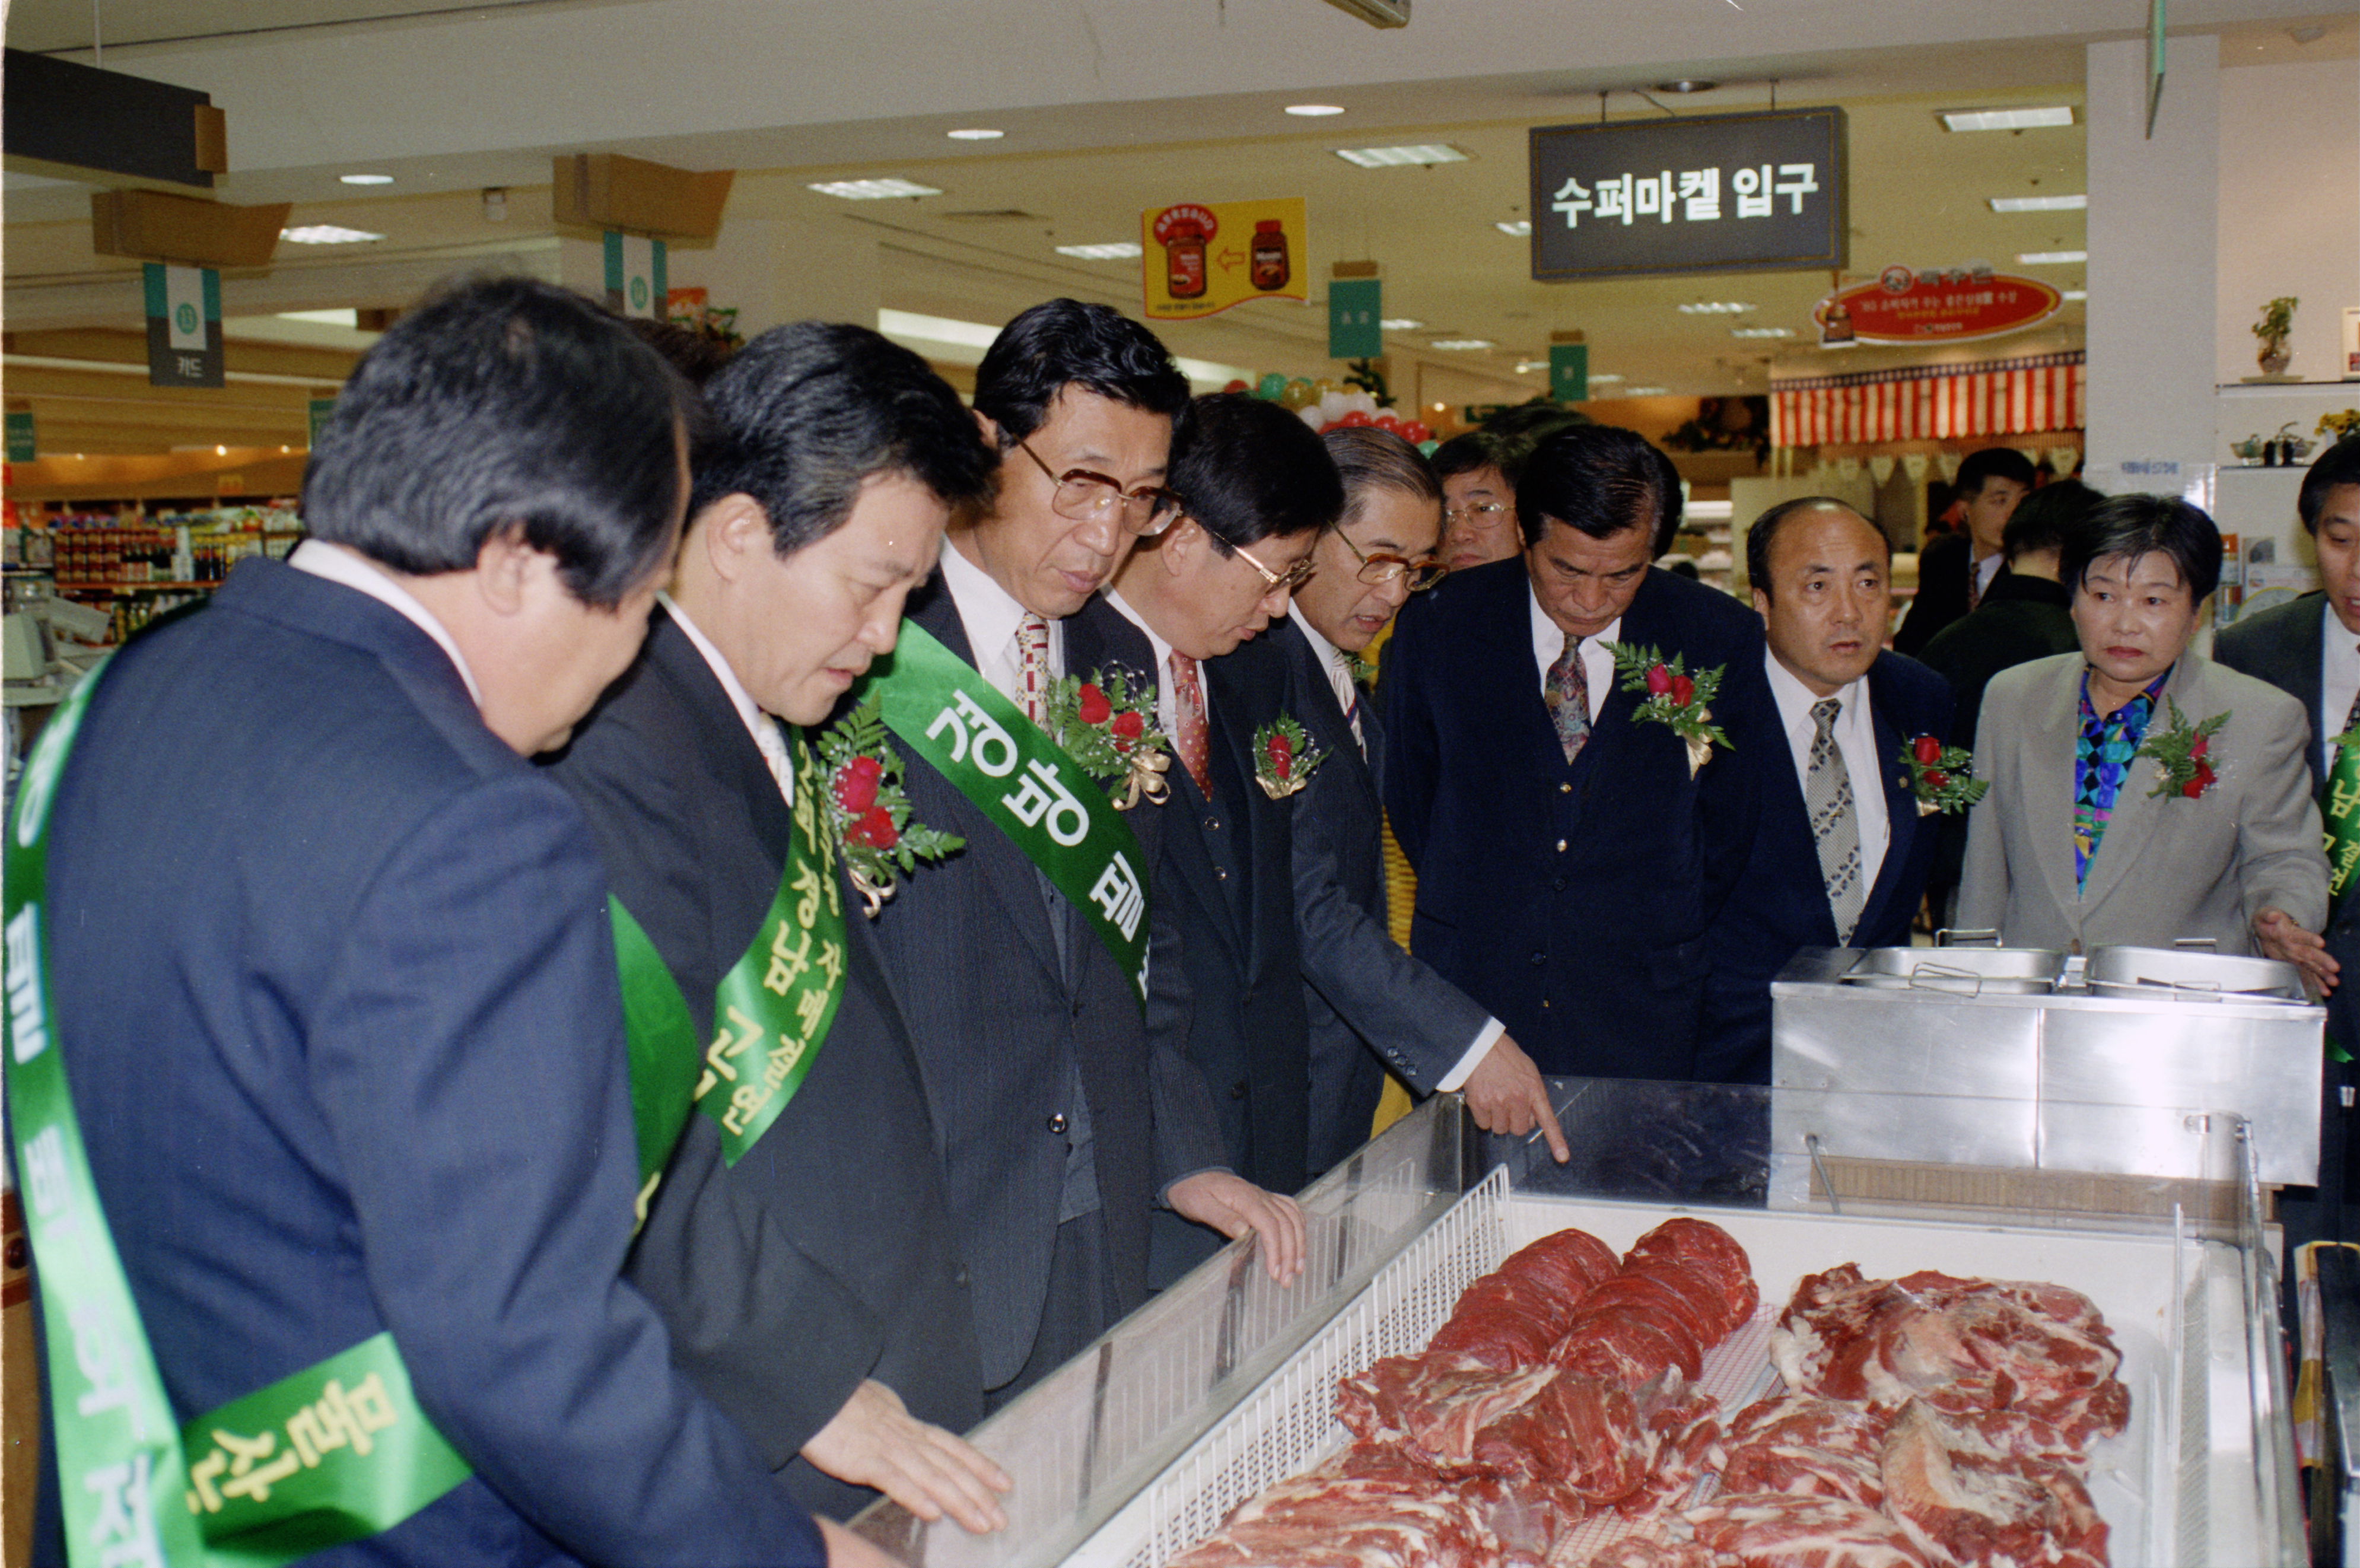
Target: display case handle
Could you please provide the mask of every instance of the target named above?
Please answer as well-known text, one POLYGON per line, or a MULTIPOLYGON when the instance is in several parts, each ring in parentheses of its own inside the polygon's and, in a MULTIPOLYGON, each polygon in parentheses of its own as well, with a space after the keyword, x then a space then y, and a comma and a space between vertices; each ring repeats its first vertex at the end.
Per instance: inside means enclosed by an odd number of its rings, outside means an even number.
POLYGON ((1935 947, 1965 946, 1999 947, 2001 933, 1997 928, 1966 929, 1941 928, 1933 934, 1935 947))

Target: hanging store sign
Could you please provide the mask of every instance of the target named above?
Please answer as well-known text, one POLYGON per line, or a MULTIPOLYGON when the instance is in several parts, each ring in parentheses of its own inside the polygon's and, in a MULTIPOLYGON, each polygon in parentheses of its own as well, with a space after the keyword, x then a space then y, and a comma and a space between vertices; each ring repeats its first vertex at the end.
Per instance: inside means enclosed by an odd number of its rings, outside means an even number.
POLYGON ((6 461, 11 463, 34 462, 38 457, 36 418, 32 411, 7 412, 5 417, 6 461))
POLYGON ((147 263, 144 275, 150 385, 169 387, 220 387, 225 385, 219 273, 212 268, 147 263))
POLYGON ((1142 216, 1142 280, 1145 316, 1152 321, 1188 320, 1209 316, 1258 298, 1307 301, 1307 244, 1306 202, 1297 198, 1227 203, 1184 203, 1145 211, 1142 216))
POLYGON ((628 317, 662 319, 666 315, 667 260, 665 241, 608 230, 604 236, 605 279, 607 305, 615 313, 628 317))
POLYGON ((1995 274, 1987 267, 1918 270, 1897 266, 1885 268, 1877 279, 1841 289, 1821 300, 1813 311, 1825 346, 1852 343, 1921 344, 1990 338, 2025 330, 2049 319, 2061 307, 2062 294, 2039 279, 1995 274))
POLYGON ((1843 267, 1848 256, 1845 113, 1839 107, 1797 111, 1698 116, 1612 125, 1538 126, 1530 131, 1532 276, 1536 279, 1843 267))
POLYGON ((1375 357, 1384 354, 1381 323, 1382 316, 1382 278, 1331 279, 1328 297, 1328 358, 1347 360, 1375 357))

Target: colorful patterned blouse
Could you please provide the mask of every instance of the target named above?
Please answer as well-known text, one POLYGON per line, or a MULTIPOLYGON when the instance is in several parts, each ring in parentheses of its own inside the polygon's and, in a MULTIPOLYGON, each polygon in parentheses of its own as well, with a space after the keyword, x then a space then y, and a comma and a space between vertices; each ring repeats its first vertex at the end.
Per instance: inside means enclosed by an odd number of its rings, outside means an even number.
POLYGON ((2108 716, 2096 713, 2090 695, 2088 672, 2085 668, 2080 689, 2080 729, 2075 760, 2073 838, 2075 852, 2077 893, 2085 889, 2089 869, 2096 855, 2127 771, 2142 745, 2157 700, 2170 672, 2169 668, 2142 691, 2108 716))

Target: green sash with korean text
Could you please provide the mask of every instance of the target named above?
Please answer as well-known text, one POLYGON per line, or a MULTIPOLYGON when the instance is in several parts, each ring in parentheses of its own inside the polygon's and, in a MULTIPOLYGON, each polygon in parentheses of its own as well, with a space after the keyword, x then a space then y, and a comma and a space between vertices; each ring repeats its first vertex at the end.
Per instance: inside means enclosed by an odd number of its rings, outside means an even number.
POLYGON ((790 849, 778 889, 750 946, 716 986, 713 1040, 702 1047, 686 1000, 650 937, 620 903, 609 896, 628 1041, 635 1131, 641 1181, 637 1207, 640 1220, 693 1108, 717 1123, 725 1161, 733 1167, 771 1126, 799 1089, 828 1033, 843 995, 847 938, 833 838, 821 824, 823 778, 809 747, 791 730, 797 775, 790 849))
POLYGON ((178 1428, 95 1188, 58 1046, 59 1028, 47 979, 44 933, 49 810, 104 663, 87 674, 45 727, 25 769, 8 824, 5 855, 5 1089, 45 1326, 46 1357, 67 1556, 75 1568, 268 1568, 390 1529, 465 1480, 471 1470, 420 1410, 393 1337, 386 1332, 178 1428))
POLYGON ((878 694, 885 724, 955 786, 1027 855, 1089 923, 1145 1005, 1149 949, 1144 856, 1135 836, 1089 774, 972 667, 912 621, 903 620, 894 653, 875 664, 857 695, 878 694))
MULTIPOLYGON (((2330 920, 2360 867, 2360 736, 2348 734, 2335 738, 2339 743, 2329 775, 2324 809, 2324 848, 2331 872, 2330 920)), ((2331 1037, 2327 1042, 2335 1060, 2344 1062, 2354 1060, 2348 1045, 2331 1037)))

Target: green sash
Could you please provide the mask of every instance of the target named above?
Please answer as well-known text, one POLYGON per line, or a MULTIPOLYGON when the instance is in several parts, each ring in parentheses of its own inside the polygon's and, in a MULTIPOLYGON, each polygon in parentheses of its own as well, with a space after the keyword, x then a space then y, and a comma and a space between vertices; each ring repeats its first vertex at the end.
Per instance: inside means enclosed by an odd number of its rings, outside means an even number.
POLYGON ((641 1181, 637 1207, 640 1220, 693 1107, 717 1123, 725 1161, 733 1166, 770 1127, 803 1083, 832 1024, 843 994, 847 937, 833 839, 820 822, 825 779, 808 746, 791 730, 797 776, 790 847, 780 886, 754 940, 716 987, 714 1040, 701 1051, 688 1004, 650 938, 621 903, 609 897, 628 1040, 635 1130, 641 1181))
POLYGON ((46 1356, 67 1552, 75 1568, 193 1568, 206 1563, 267 1568, 389 1529, 464 1481, 471 1472, 416 1405, 403 1363, 388 1333, 372 1338, 178 1429, 100 1203, 57 1044, 42 934, 49 809, 104 663, 88 673, 46 726, 23 774, 5 847, 5 1085, 46 1328, 46 1356))
MULTIPOLYGON (((2340 904, 2360 864, 2360 737, 2339 746, 2329 775, 2324 811, 2324 848, 2331 872, 2330 915, 2340 904)), ((2331 1037, 2328 1043, 2335 1061, 2348 1062, 2354 1059, 2347 1046, 2331 1037)))
POLYGON ((883 722, 903 741, 946 778, 1039 867, 1072 905, 1083 913, 1145 1004, 1149 945, 1144 856, 1135 836, 1087 772, 976 670, 916 624, 904 619, 894 653, 873 667, 859 691, 880 696, 883 722))

